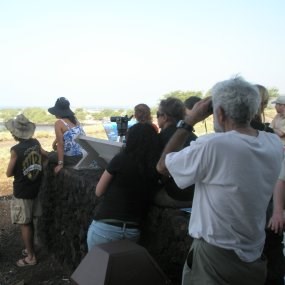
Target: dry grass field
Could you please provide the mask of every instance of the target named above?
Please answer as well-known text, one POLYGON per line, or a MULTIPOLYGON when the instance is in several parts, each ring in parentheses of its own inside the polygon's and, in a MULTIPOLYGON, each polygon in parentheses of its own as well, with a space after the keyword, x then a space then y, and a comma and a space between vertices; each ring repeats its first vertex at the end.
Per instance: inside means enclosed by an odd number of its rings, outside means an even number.
MULTIPOLYGON (((7 178, 5 172, 6 174, 7 165, 9 160, 10 154, 9 152, 11 147, 16 143, 8 131, 3 131, 5 132, 0 132, 0 197, 3 196, 12 194, 12 184, 13 178, 7 178)), ((93 124, 95 125, 89 125, 84 127, 87 136, 90 136, 98 138, 107 139, 103 126, 100 121, 93 124)), ((37 132, 36 130, 34 137, 38 139, 42 145, 42 147, 48 151, 52 151, 51 147, 54 136, 54 132, 37 132)), ((198 136, 208 133, 213 132, 213 124, 212 115, 206 120, 196 125, 195 127, 195 131, 198 136)), ((275 114, 275 109, 268 109, 266 112, 266 121, 270 123, 275 114)))
MULTIPOLYGON (((3 131, 5 132, 0 132, 0 197, 3 196, 12 194, 12 187, 13 177, 9 178, 6 177, 6 171, 10 156, 10 148, 17 143, 15 141, 11 135, 8 131, 3 131)), ((55 136, 53 132, 37 132, 36 130, 34 137, 38 139, 45 150, 50 151, 52 150, 51 146, 55 136)), ((107 139, 105 132, 101 123, 98 122, 93 125, 89 125, 84 127, 87 136, 90 136, 98 138, 107 139)))

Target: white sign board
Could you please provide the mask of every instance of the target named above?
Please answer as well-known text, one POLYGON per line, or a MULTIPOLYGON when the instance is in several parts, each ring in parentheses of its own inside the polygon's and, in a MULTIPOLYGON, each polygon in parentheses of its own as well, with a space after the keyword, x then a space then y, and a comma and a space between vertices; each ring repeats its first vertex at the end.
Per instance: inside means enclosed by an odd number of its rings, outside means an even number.
POLYGON ((90 168, 90 165, 95 161, 100 167, 104 169, 110 161, 116 154, 120 152, 121 149, 124 144, 121 142, 117 142, 101 139, 80 135, 76 140, 85 151, 83 157, 79 162, 74 168, 76 169, 85 168, 90 168))

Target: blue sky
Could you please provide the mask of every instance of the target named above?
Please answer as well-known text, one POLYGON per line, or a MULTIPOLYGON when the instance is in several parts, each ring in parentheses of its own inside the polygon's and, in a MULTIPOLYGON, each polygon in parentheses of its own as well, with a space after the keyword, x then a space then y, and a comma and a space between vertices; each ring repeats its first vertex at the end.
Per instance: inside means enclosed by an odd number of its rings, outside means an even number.
POLYGON ((132 106, 142 102, 153 106, 157 105, 162 95, 177 90, 185 91, 190 90, 205 92, 217 82, 239 74, 252 83, 259 83, 269 88, 276 87, 281 93, 285 93, 284 69, 285 65, 285 41, 284 37, 285 17, 285 0, 241 0, 237 1, 219 0, 142 0, 110 0, 46 1, 12 0, 0 2, 0 107, 11 106, 53 106, 56 99, 63 96, 69 99, 72 107, 101 106, 132 106))

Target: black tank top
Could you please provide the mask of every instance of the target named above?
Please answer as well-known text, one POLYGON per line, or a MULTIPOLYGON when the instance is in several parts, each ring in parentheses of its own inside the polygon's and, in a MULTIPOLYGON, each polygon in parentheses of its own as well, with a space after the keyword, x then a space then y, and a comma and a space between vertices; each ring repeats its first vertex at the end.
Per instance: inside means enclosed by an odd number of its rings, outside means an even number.
POLYGON ((14 177, 13 188, 15 198, 28 199, 32 199, 36 198, 40 187, 43 169, 42 166, 42 158, 40 148, 40 143, 35 139, 31 138, 31 139, 21 141, 10 149, 16 152, 17 158, 16 163, 14 169, 14 177))

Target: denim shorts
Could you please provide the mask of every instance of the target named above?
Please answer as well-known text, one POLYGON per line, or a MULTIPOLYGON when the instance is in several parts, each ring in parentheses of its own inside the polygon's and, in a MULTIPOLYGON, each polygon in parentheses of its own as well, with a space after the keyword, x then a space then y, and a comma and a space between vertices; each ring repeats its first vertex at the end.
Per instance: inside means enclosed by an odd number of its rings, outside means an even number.
POLYGON ((130 228, 115 226, 102 222, 94 220, 93 220, 89 227, 87 235, 87 239, 88 251, 89 251, 95 246, 104 243, 106 243, 118 240, 127 239, 136 242, 139 240, 140 234, 140 230, 137 228, 130 228))

